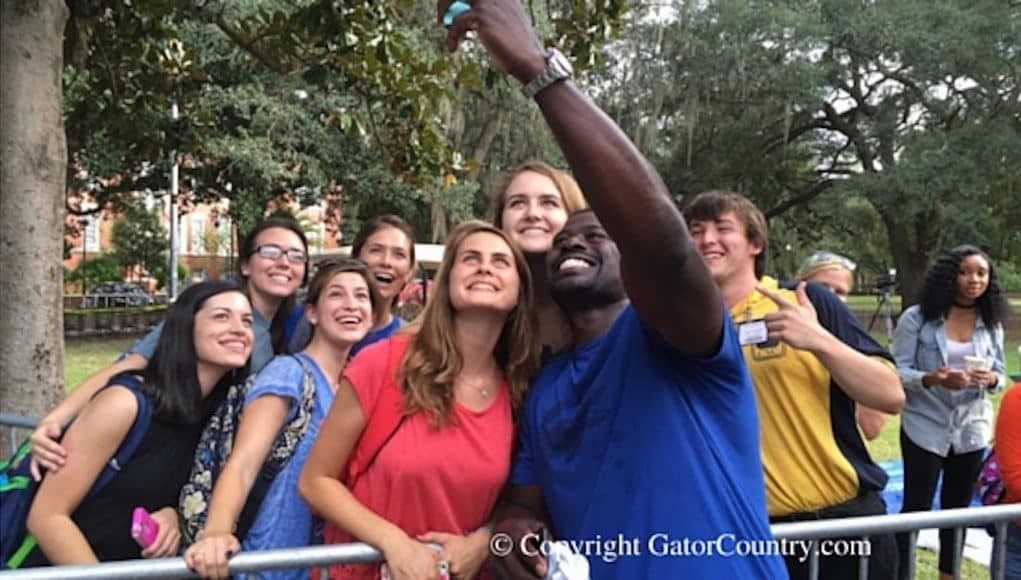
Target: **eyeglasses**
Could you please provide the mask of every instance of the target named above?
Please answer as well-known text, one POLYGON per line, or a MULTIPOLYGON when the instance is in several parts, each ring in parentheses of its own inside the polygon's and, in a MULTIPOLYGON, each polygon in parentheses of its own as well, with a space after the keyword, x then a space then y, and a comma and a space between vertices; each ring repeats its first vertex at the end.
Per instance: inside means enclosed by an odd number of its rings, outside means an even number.
POLYGON ((845 269, 852 273, 856 270, 857 264, 844 256, 827 251, 817 251, 804 260, 798 271, 802 274, 811 271, 815 271, 827 267, 840 267, 845 269))
POLYGON ((284 250, 281 246, 274 244, 265 244, 256 247, 253 253, 257 253, 261 257, 270 260, 276 260, 282 256, 286 256, 288 262, 296 264, 306 262, 306 254, 304 251, 295 249, 284 250))

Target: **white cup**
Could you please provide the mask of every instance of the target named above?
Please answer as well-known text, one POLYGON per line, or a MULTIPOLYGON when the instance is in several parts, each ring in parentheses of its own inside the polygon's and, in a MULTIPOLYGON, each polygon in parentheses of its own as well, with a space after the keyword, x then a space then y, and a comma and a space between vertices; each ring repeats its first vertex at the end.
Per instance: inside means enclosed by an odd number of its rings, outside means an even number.
POLYGON ((980 370, 988 371, 991 367, 991 363, 990 360, 984 357, 968 355, 964 357, 965 365, 965 371, 970 372, 980 370))

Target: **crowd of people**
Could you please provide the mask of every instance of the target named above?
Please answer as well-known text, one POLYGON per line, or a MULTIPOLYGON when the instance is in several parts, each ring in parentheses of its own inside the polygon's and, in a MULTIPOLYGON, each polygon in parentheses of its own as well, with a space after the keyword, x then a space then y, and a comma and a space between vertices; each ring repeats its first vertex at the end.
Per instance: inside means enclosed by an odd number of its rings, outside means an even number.
MULTIPOLYGON (((394 315, 395 302, 415 272, 414 231, 399 215, 370 219, 356 236, 351 258, 320 263, 310 281, 309 247, 299 224, 284 218, 264 219, 242 240, 236 274, 241 285, 206 281, 188 288, 169 309, 166 321, 114 363, 90 377, 43 420, 33 434, 32 475, 42 481, 27 523, 39 543, 24 565, 66 564, 181 555, 201 577, 229 577, 229 559, 240 552, 362 540, 382 552, 384 563, 333 565, 329 578, 543 578, 569 561, 529 542, 546 538, 598 543, 620 539, 612 559, 585 547, 587 578, 809 578, 809 559, 777 550, 685 554, 652 550, 652 536, 708 542, 727 534, 743 545, 771 545, 770 523, 882 514, 887 475, 871 458, 865 440, 877 437, 887 415, 900 414, 905 473, 905 512, 929 509, 942 473, 941 507, 965 506, 993 432, 989 394, 1006 388, 1002 327, 1010 311, 989 256, 973 246, 956 247, 939 258, 926 277, 919 301, 901 315, 891 353, 874 339, 843 302, 854 285, 855 262, 828 251, 810 255, 792 283, 768 276, 769 233, 763 213, 744 195, 726 191, 701 192, 679 210, 660 178, 620 129, 574 83, 561 54, 543 49, 518 0, 478 0, 450 20, 446 47, 453 52, 469 30, 501 72, 520 81, 538 106, 563 153, 570 172, 533 160, 513 169, 495 188, 491 223, 470 221, 453 228, 424 310, 410 322, 394 315), (231 452, 215 480, 198 537, 181 535, 182 494, 199 440, 230 386, 250 377, 231 452), (250 526, 236 527, 278 439, 303 411, 310 416, 283 468, 268 482, 250 526), (139 407, 152 405, 153 420, 131 463, 97 495, 88 490, 131 428, 139 407), (144 549, 128 533, 133 509, 146 509, 160 531, 144 549), (496 533, 511 539, 510 550, 497 554, 496 533), (307 285, 302 305, 294 298, 307 285)), ((995 441, 1009 501, 1021 501, 1021 388, 1005 394, 995 441)), ((868 578, 907 577, 907 537, 871 535, 868 578)), ((858 554, 821 557, 820 578, 859 578, 858 554)), ((1007 570, 1021 575, 1021 522, 1012 522, 1007 535, 1007 570)), ((957 547, 948 532, 941 535, 940 573, 950 574, 957 547)), ((263 572, 266 578, 306 578, 306 569, 263 572)))

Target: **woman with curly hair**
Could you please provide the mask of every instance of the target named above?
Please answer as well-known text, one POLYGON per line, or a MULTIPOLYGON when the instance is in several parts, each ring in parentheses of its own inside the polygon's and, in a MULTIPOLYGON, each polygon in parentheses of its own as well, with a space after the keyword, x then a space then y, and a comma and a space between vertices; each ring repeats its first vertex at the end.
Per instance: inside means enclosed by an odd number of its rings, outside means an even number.
MULTIPOLYGON (((961 245, 942 255, 927 274, 917 304, 904 311, 898 322, 892 349, 907 398, 903 411, 900 438, 904 467, 904 500, 902 512, 929 510, 941 472, 943 476, 940 504, 942 508, 966 507, 970 502, 973 485, 990 437, 993 411, 986 394, 1000 390, 1006 385, 1003 324, 1009 312, 1008 302, 998 286, 995 267, 986 253, 972 245, 961 245)), ((953 530, 940 530, 940 578, 951 578, 954 556, 962 547, 953 548, 953 530)), ((908 577, 908 534, 899 534, 898 541, 901 557, 901 578, 908 577)))
MULTIPOLYGON (((323 536, 327 543, 343 543, 356 538, 380 549, 394 577, 434 577, 442 561, 454 577, 473 577, 488 555, 489 531, 484 527, 510 470, 514 434, 513 417, 540 362, 532 297, 532 280, 523 255, 501 230, 477 220, 459 225, 449 236, 434 292, 417 322, 362 351, 348 367, 302 473, 298 488, 312 509, 328 522, 323 536), (363 435, 378 431, 378 406, 385 405, 391 390, 400 389, 402 419, 354 482, 338 478, 363 435)), ((380 565, 351 564, 331 567, 330 578, 379 578, 380 565)))

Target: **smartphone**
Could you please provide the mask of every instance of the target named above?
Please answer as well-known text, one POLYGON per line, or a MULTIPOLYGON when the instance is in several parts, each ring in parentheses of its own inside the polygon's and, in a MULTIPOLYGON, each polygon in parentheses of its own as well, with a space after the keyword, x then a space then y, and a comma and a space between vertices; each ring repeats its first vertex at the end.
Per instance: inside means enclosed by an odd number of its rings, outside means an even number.
POLYGON ((448 561, 440 561, 438 567, 438 580, 451 580, 449 565, 448 561))
POLYGON ((132 513, 131 534, 132 538, 144 549, 149 547, 156 539, 159 529, 158 523, 150 516, 148 511, 142 507, 136 507, 132 513))
POLYGON ((471 7, 468 3, 461 0, 456 0, 449 5, 443 17, 443 23, 446 28, 450 28, 452 26, 454 18, 471 9, 471 7))

